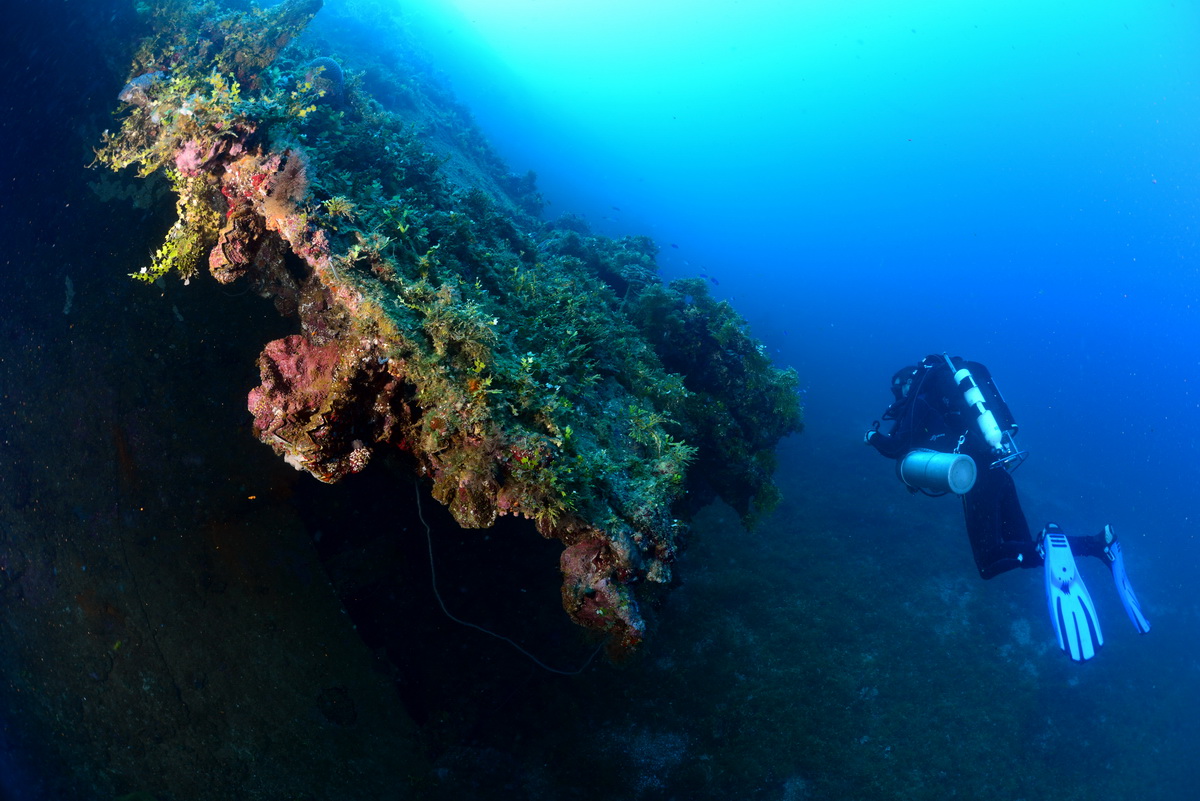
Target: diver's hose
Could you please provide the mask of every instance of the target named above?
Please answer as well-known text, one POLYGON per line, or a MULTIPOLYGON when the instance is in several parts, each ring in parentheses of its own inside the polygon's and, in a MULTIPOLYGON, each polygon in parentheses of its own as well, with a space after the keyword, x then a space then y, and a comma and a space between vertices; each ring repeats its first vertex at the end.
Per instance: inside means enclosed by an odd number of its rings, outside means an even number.
POLYGON ((432 589, 437 603, 447 618, 461 625, 478 631, 507 643, 544 670, 558 675, 573 676, 581 673, 590 665, 603 646, 603 642, 595 649, 581 666, 574 670, 562 670, 549 666, 511 639, 478 625, 458 618, 448 610, 441 596, 437 586, 435 562, 433 552, 431 528, 423 516, 420 485, 414 482, 418 517, 425 529, 427 541, 432 589))

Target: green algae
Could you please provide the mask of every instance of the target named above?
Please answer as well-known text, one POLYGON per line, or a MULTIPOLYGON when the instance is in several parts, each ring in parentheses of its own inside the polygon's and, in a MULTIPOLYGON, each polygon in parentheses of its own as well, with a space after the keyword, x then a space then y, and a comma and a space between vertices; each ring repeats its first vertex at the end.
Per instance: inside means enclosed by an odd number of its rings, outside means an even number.
POLYGON ((547 223, 529 214, 541 205, 531 178, 513 181, 461 110, 422 82, 395 73, 389 82, 405 88, 403 109, 388 109, 366 91, 362 74, 350 72, 343 99, 333 103, 306 68, 319 53, 291 42, 321 4, 293 1, 264 10, 225 10, 212 3, 162 5, 152 18, 154 33, 138 50, 131 77, 150 76, 116 132, 107 134, 98 159, 115 170, 135 166, 140 176, 166 172, 177 195, 178 219, 152 262, 133 275, 152 282, 174 273, 191 279, 208 253, 209 271, 223 283, 243 279, 301 321, 301 334, 260 358, 265 390, 252 398, 258 435, 291 463, 328 482, 358 471, 385 445, 407 450, 461 526, 488 527, 501 513, 528 516, 543 535, 563 540, 564 604, 576 622, 611 633, 618 647, 633 647, 645 632, 635 582, 669 583, 689 515, 713 498, 722 497, 752 524, 779 498, 771 479, 775 442, 801 427, 795 372, 775 368, 730 304, 713 299, 698 279, 663 284, 657 276, 654 243, 644 236, 613 239, 593 234, 575 217, 547 223), (288 373, 315 357, 333 370, 320 385, 289 388, 288 373))

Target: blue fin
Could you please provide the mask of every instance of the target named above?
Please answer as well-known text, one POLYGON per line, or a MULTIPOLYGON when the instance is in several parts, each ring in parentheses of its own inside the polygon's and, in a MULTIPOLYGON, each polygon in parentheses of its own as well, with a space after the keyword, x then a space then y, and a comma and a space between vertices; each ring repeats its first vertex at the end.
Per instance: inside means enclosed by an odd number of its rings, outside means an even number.
POLYGON ((1125 568, 1121 546, 1110 526, 1106 525, 1104 532, 1107 543, 1106 550, 1110 560, 1110 566, 1118 594, 1131 621, 1139 633, 1144 634, 1149 632, 1151 626, 1141 610, 1139 601, 1132 587, 1125 568))
POLYGON ((1075 561, 1066 536, 1056 524, 1050 523, 1042 533, 1042 546, 1045 562, 1045 584, 1050 615, 1060 648, 1069 655, 1072 660, 1082 662, 1094 657, 1097 649, 1103 645, 1103 637, 1092 600, 1076 568, 1075 561))

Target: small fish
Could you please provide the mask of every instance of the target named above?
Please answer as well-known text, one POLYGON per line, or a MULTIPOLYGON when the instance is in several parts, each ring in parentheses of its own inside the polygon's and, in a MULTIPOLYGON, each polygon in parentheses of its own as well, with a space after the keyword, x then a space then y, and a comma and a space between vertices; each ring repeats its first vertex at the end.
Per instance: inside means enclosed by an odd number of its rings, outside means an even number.
POLYGON ((123 102, 142 107, 148 105, 150 101, 148 90, 156 83, 165 77, 165 73, 161 71, 155 71, 142 74, 129 81, 122 89, 118 95, 118 99, 123 102))
POLYGON ((620 208, 614 205, 615 206, 611 206, 611 209, 615 211, 620 212, 621 210, 620 208))
POLYGON ((677 249, 680 247, 676 244, 671 242, 670 247, 672 248, 677 249))
POLYGON ((708 279, 714 286, 719 286, 719 282, 715 277, 709 276, 708 279))

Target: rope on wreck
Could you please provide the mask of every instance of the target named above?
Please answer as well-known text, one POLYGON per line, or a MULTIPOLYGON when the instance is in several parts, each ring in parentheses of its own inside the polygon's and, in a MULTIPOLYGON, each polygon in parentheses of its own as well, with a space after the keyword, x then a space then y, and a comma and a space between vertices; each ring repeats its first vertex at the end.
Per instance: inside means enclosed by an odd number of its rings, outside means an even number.
POLYGON ((431 581, 434 596, 446 617, 461 625, 478 631, 507 643, 544 670, 558 675, 572 676, 581 674, 590 664, 603 647, 603 643, 594 650, 580 667, 574 670, 561 670, 548 665, 513 640, 476 624, 458 618, 448 610, 438 590, 432 540, 431 528, 423 516, 420 485, 415 481, 416 505, 418 517, 425 529, 427 541, 431 581))

